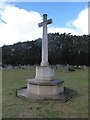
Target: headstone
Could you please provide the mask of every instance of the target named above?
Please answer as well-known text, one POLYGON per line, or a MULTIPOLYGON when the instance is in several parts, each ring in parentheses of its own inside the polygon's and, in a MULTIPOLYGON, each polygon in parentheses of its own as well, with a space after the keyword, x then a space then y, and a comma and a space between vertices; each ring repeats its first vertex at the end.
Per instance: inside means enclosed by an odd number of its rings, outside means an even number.
POLYGON ((0 68, 1 71, 3 69, 1 65, 0 68))
POLYGON ((69 72, 69 66, 70 68, 69 64, 67 64, 64 70, 65 72, 69 72))
POLYGON ((84 65, 83 67, 85 71, 86 67, 86 66, 84 65))

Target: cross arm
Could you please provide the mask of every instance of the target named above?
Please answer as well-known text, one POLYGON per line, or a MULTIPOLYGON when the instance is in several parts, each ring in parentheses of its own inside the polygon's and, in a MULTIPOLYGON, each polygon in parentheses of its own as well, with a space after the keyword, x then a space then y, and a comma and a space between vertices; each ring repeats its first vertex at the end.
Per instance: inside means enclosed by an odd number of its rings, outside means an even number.
POLYGON ((38 24, 39 27, 43 26, 43 22, 39 23, 38 24))
POLYGON ((47 20, 47 24, 51 24, 52 23, 52 19, 48 19, 50 20, 47 20))
POLYGON ((52 19, 49 19, 49 20, 42 22, 38 24, 39 27, 43 26, 44 23, 49 24, 53 23, 52 22, 52 19))

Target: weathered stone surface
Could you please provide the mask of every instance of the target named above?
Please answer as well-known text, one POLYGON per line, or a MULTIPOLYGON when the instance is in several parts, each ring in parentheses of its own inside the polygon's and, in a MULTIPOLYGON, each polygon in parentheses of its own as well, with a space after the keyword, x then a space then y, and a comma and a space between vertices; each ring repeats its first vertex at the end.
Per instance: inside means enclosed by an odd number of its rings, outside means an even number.
POLYGON ((76 91, 73 90, 69 88, 64 87, 64 91, 61 93, 54 95, 49 95, 45 96, 33 94, 29 93, 31 94, 28 94, 27 89, 27 87, 22 87, 24 88, 20 88, 16 90, 16 95, 22 98, 24 98, 28 100, 38 101, 39 99, 39 101, 42 100, 49 100, 47 99, 52 100, 60 100, 65 102, 69 100, 71 98, 76 94, 76 91))
POLYGON ((35 79, 40 80, 50 80, 54 79, 54 70, 52 66, 36 66, 36 74, 35 79))
POLYGON ((61 93, 64 91, 63 86, 63 82, 65 81, 55 80, 50 81, 44 82, 46 81, 40 82, 42 81, 36 81, 35 79, 31 80, 33 79, 29 80, 28 79, 27 86, 27 91, 29 95, 30 93, 33 94, 45 96, 46 95, 53 95, 61 93))
POLYGON ((52 19, 47 20, 47 14, 44 14, 43 17, 43 22, 39 23, 38 25, 39 27, 43 27, 43 31, 42 44, 42 55, 41 66, 45 66, 49 65, 48 60, 48 42, 47 29, 47 25, 52 23, 52 19))
POLYGON ((37 80, 33 78, 34 79, 28 79, 27 82, 29 84, 35 85, 46 86, 55 86, 61 84, 65 83, 64 82, 63 80, 57 80, 59 79, 52 80, 48 80, 50 81, 46 80, 41 81, 43 80, 37 80))

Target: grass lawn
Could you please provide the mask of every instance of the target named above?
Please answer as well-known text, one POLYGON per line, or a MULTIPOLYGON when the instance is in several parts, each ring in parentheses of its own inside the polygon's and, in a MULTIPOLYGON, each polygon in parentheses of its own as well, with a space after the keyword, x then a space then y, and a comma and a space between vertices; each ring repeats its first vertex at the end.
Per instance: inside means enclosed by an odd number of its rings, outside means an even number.
POLYGON ((2 93, 2 101, 2 108, 3 118, 88 118, 88 71, 87 67, 85 70, 76 70, 75 72, 71 72, 65 73, 64 70, 60 69, 55 70, 55 77, 64 80, 64 86, 71 88, 77 91, 77 94, 72 99, 65 103, 58 101, 51 101, 51 100, 39 102, 31 101, 31 100, 29 101, 25 99, 22 99, 18 97, 16 97, 16 88, 26 86, 26 79, 31 78, 35 76, 35 68, 33 67, 30 68, 26 70, 21 69, 5 70, 4 69, 2 76, 2 88, 3 86, 2 93))

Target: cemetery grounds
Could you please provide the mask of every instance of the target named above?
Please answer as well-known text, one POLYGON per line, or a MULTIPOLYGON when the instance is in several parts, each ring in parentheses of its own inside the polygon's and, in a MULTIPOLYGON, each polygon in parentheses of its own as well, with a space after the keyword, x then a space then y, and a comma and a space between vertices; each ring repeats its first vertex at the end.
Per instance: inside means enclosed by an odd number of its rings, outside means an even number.
MULTIPOLYGON (((63 68, 55 69, 55 77, 60 79, 64 80, 64 86, 67 87, 74 89, 74 90, 78 93, 74 96, 68 101, 64 103, 64 102, 52 100, 40 101, 34 101, 30 100, 22 99, 16 96, 16 89, 22 87, 26 86, 26 81, 28 78, 32 78, 35 77, 35 66, 34 68, 33 66, 26 69, 22 69, 18 68, 10 70, 3 70, 2 73, 2 114, 3 118, 88 118, 88 68, 87 68, 84 70, 80 69, 76 69, 76 71, 70 72, 72 71, 66 72, 64 72, 63 68)), ((1 98, 1 93, 0 96, 1 98)))

